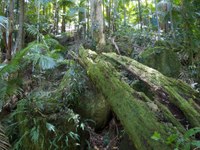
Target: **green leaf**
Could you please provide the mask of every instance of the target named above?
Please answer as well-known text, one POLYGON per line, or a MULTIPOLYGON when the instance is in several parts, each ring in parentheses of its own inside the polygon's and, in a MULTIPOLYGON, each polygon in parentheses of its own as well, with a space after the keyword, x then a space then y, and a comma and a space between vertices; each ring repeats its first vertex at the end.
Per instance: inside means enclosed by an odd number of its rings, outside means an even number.
POLYGON ((43 70, 55 68, 56 64, 55 60, 52 58, 47 56, 41 55, 39 61, 39 65, 43 70))
POLYGON ((183 146, 183 150, 190 150, 191 148, 190 143, 185 143, 183 146))
POLYGON ((200 133, 200 127, 195 127, 197 128, 193 128, 187 131, 186 132, 184 135, 184 139, 186 139, 198 133, 200 133))
POLYGON ((8 23, 8 19, 6 17, 2 16, 0 16, 0 27, 6 28, 6 24, 8 23))
POLYGON ((193 141, 192 140, 191 145, 198 147, 196 148, 200 148, 200 141, 193 141))
POLYGON ((79 135, 73 132, 69 132, 69 136, 74 140, 79 140, 79 135))
POLYGON ((65 141, 65 142, 68 147, 69 142, 68 144, 69 141, 68 136, 66 136, 65 141))
POLYGON ((51 131, 55 132, 55 126, 49 123, 46 123, 46 126, 49 131, 51 131))
POLYGON ((33 129, 32 127, 31 134, 31 138, 33 142, 34 140, 34 143, 37 143, 39 138, 39 128, 38 127, 34 127, 33 129))
POLYGON ((85 128, 85 124, 83 123, 81 123, 80 127, 83 131, 85 128))
POLYGON ((157 141, 161 139, 161 137, 160 132, 159 134, 156 130, 156 133, 155 131, 152 137, 151 135, 151 139, 156 140, 157 141))
POLYGON ((199 16, 200 16, 200 13, 198 12, 195 13, 199 16))
POLYGON ((173 134, 169 136, 166 141, 167 144, 171 144, 177 140, 178 136, 177 134, 173 134))

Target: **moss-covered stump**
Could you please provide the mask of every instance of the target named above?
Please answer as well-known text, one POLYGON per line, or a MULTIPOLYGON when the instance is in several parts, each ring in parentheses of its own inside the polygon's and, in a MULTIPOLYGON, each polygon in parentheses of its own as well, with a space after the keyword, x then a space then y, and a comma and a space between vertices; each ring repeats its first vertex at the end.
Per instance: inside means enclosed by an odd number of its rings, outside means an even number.
POLYGON ((164 47, 157 47, 153 48, 149 48, 145 50, 145 51, 140 54, 139 61, 144 64, 155 69, 159 71, 165 75, 171 77, 178 77, 180 73, 180 69, 181 65, 177 56, 175 52, 174 53, 171 49, 164 47))
POLYGON ((200 100, 199 93, 193 89, 185 83, 179 80, 177 80, 165 76, 159 72, 140 63, 134 60, 127 57, 119 56, 113 53, 105 54, 103 55, 105 56, 111 60, 116 62, 121 65, 125 68, 133 75, 140 79, 151 91, 154 95, 154 99, 158 106, 161 106, 163 110, 167 108, 167 110, 165 114, 176 116, 176 119, 180 121, 183 125, 186 125, 190 127, 196 127, 200 126, 200 100))
POLYGON ((81 116, 82 117, 86 119, 92 119, 90 120, 96 122, 94 123, 91 122, 91 126, 95 127, 96 130, 103 129, 101 128, 105 127, 105 126, 108 121, 110 114, 110 108, 107 102, 102 94, 97 91, 95 87, 90 87, 90 89, 86 90, 80 98, 79 103, 78 101, 77 111, 81 116))
MULTIPOLYGON (((171 132, 174 132, 174 126, 162 122, 158 117, 157 110, 152 109, 153 103, 142 93, 138 92, 133 89, 126 83, 120 79, 119 74, 111 64, 100 57, 97 57, 95 52, 88 50, 80 49, 80 62, 86 69, 88 75, 97 88, 104 96, 107 101, 120 120, 125 129, 133 143, 134 147, 139 150, 153 149, 162 147, 162 149, 171 149, 170 145, 165 145, 161 142, 154 141, 151 137, 156 130, 158 132, 165 138, 169 136, 171 132)), ((184 130, 182 126, 176 122, 177 127, 180 131, 184 130)), ((173 116, 169 116, 173 118, 173 116)))

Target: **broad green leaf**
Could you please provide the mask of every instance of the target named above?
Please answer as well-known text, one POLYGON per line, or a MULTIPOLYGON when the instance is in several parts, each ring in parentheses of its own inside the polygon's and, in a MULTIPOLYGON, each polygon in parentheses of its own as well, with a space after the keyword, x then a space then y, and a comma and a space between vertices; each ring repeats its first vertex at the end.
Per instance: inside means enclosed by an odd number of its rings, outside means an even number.
POLYGON ((155 131, 152 137, 151 135, 151 139, 156 140, 157 141, 161 139, 161 137, 160 132, 159 134, 156 130, 156 133, 155 131))

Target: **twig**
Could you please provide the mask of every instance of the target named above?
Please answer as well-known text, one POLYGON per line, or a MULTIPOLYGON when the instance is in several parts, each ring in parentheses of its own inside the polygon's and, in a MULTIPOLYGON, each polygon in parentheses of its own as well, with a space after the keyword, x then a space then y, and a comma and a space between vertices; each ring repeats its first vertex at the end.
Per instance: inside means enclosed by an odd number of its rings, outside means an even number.
POLYGON ((115 41, 115 37, 111 37, 108 39, 110 39, 113 45, 114 45, 116 50, 119 55, 121 55, 120 52, 119 48, 116 43, 115 41))

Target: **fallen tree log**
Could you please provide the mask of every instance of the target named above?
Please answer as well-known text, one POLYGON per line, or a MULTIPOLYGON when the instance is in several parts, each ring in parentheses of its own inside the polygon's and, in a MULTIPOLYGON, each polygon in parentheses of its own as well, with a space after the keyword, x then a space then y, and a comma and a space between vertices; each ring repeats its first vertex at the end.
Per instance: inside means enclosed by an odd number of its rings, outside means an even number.
POLYGON ((121 56, 119 56, 113 53, 108 53, 110 54, 103 54, 108 58, 109 58, 114 61, 123 66, 131 73, 142 81, 150 88, 152 93, 154 93, 154 97, 160 102, 166 106, 170 109, 173 109, 169 107, 171 107, 175 108, 179 111, 180 115, 184 115, 185 118, 190 126, 191 127, 200 126, 200 102, 199 93, 183 82, 182 81, 167 77, 162 74, 156 70, 155 70, 144 65, 134 60, 127 57, 121 56))
POLYGON ((171 145, 163 144, 162 140, 158 142, 150 138, 156 132, 160 133, 165 140, 170 134, 178 132, 181 133, 185 132, 184 126, 174 115, 170 108, 164 103, 160 99, 161 97, 164 101, 170 99, 170 103, 176 100, 177 97, 180 101, 172 103, 177 107, 178 110, 185 111, 180 116, 184 114, 192 126, 200 126, 199 118, 194 118, 199 116, 199 106, 194 102, 199 100, 195 97, 195 101, 192 99, 188 100, 191 102, 185 102, 184 96, 190 97, 190 95, 183 91, 189 91, 193 96, 197 96, 196 92, 183 83, 178 81, 173 81, 173 79, 167 78, 158 72, 131 59, 111 53, 98 56, 95 52, 81 48, 80 49, 80 58, 79 60, 82 65, 87 71, 87 73, 91 80, 96 86, 98 90, 102 93, 114 112, 117 116, 121 122, 133 143, 136 149, 141 150, 161 148, 163 149, 172 149, 171 145), (114 67, 111 62, 114 61, 121 65, 134 75, 146 83, 152 90, 155 95, 155 99, 153 100, 147 97, 144 93, 136 91, 132 88, 124 81, 120 79, 120 74, 114 67), (179 88, 179 84, 184 87, 179 88), (165 90, 163 89, 163 85, 167 89, 165 90), (143 75, 147 73, 150 75, 143 75), (191 116, 192 119, 187 118, 191 116), (172 87, 169 86, 172 84, 172 87), (175 82, 175 84, 171 83, 175 82))

